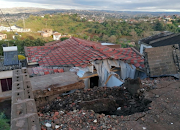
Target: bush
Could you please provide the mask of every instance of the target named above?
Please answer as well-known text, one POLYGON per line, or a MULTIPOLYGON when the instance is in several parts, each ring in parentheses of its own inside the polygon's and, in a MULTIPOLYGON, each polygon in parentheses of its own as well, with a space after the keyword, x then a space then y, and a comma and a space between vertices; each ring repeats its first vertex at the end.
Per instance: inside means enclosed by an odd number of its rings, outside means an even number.
POLYGON ((8 120, 3 112, 1 112, 0 115, 0 130, 10 130, 10 124, 8 124, 9 120, 8 120))

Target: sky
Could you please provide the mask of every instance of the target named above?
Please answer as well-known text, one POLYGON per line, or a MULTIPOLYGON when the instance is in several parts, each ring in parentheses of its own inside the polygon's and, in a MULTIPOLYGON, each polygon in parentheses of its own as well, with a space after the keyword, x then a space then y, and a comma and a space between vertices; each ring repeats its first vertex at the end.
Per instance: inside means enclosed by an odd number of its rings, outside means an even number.
POLYGON ((123 11, 138 11, 157 12, 180 12, 180 0, 63 0, 65 1, 59 0, 0 0, 0 8, 4 8, 21 7, 35 7, 51 9, 73 9, 92 10, 104 10, 123 11))

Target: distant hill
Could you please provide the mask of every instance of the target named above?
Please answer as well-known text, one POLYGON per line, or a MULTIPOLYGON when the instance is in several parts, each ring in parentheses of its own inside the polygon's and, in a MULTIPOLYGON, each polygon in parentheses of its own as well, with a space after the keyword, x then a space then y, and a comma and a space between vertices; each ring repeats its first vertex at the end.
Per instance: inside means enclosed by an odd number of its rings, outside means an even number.
POLYGON ((16 8, 4 8, 0 9, 2 10, 4 14, 11 14, 24 13, 36 13, 47 10, 49 9, 38 8, 30 7, 18 7, 16 8))
POLYGON ((102 10, 84 10, 68 9, 49 9, 43 8, 27 7, 18 7, 14 8, 2 8, 3 13, 6 14, 14 14, 23 13, 40 14, 44 14, 51 13, 49 14, 58 13, 70 13, 87 14, 91 14, 98 13, 102 14, 106 13, 115 14, 119 14, 131 16, 135 15, 144 16, 148 15, 155 16, 172 15, 177 14, 175 15, 180 15, 180 12, 149 12, 133 11, 118 11, 102 10))

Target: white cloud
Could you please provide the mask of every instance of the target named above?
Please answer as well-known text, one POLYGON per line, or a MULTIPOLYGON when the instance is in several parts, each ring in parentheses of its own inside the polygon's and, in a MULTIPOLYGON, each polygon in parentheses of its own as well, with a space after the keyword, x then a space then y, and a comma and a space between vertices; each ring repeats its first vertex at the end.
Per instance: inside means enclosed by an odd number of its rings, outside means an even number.
POLYGON ((110 0, 63 0, 65 1, 56 0, 50 1, 52 0, 25 0, 27 1, 21 0, 1 0, 0 4, 0 8, 22 7, 36 7, 54 9, 93 9, 100 10, 107 9, 105 10, 128 11, 150 11, 154 12, 159 11, 175 11, 180 12, 180 4, 179 0, 112 0, 114 1, 110 0))

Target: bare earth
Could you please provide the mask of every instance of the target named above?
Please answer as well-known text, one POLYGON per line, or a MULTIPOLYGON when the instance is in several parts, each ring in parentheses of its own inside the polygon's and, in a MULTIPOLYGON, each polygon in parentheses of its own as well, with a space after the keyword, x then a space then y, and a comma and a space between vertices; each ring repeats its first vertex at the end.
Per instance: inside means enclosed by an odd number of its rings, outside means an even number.
POLYGON ((106 130, 180 130, 180 80, 175 80, 172 78, 160 78, 153 80, 142 80, 143 87, 147 90, 145 93, 145 98, 152 100, 148 111, 136 113, 128 116, 120 116, 100 114, 93 112, 95 111, 86 110, 62 111, 53 111, 44 113, 38 112, 40 119, 41 126, 42 130, 51 130, 56 128, 60 130, 62 129, 71 130, 91 130, 95 129, 97 130, 101 129, 106 130), (46 124, 48 122, 52 125, 49 127, 47 127, 46 124))

